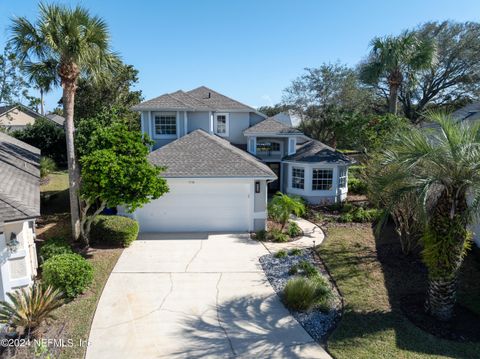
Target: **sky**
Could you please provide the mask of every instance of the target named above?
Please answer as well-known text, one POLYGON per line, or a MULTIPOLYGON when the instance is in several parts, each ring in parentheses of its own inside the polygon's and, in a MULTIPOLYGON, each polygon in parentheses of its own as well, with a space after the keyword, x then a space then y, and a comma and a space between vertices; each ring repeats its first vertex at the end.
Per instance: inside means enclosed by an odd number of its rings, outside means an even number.
MULTIPOLYGON (((81 0, 77 1, 59 0, 55 2, 72 6, 81 5, 89 9, 91 13, 103 17, 109 26, 113 50, 119 53, 124 62, 132 65, 139 70, 139 82, 138 87, 146 100, 179 89, 188 90, 204 85, 253 107, 272 105, 281 101, 283 90, 307 67, 316 67, 325 62, 339 62, 354 66, 368 54, 370 40, 375 36, 394 35, 428 21, 452 20, 457 21, 480 21, 480 0, 404 0, 400 1, 382 0, 347 1, 343 0, 200 0, 81 0)), ((0 0, 0 43, 2 47, 9 36, 8 28, 11 17, 24 16, 33 21, 37 17, 38 1, 24 0, 0 0)), ((46 108, 52 110, 56 105, 62 91, 58 89, 46 96, 46 108)))

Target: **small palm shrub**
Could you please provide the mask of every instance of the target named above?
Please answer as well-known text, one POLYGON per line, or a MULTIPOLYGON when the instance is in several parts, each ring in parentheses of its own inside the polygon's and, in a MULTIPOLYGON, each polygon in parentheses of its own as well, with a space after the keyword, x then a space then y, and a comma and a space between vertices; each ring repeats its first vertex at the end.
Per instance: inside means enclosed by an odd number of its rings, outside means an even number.
POLYGON ((306 210, 305 205, 302 198, 297 196, 289 196, 278 191, 271 201, 268 207, 268 212, 270 217, 275 221, 282 225, 281 229, 283 230, 289 219, 290 215, 300 216, 304 214, 306 210))
POLYGON ((43 286, 38 283, 34 283, 31 287, 7 293, 8 301, 0 301, 0 323, 10 326, 20 335, 29 334, 33 333, 44 321, 53 317, 52 312, 63 304, 62 295, 60 291, 55 289, 51 286, 43 286))
POLYGON ((50 285, 62 291, 66 297, 72 299, 84 292, 93 281, 93 268, 91 264, 81 256, 79 254, 69 253, 53 256, 42 264, 43 279, 47 285, 50 285))
POLYGON ((290 275, 299 274, 303 275, 307 277, 312 277, 319 276, 320 274, 318 270, 313 264, 306 260, 303 260, 298 263, 294 265, 289 269, 289 273, 290 275))
POLYGON ((289 280, 286 285, 283 292, 283 301, 289 309, 300 311, 305 311, 317 307, 323 310, 328 310, 330 307, 330 303, 332 295, 330 287, 322 277, 318 276, 312 278, 302 277, 296 277, 289 280))
POLYGON ((40 175, 42 179, 46 177, 52 172, 56 170, 56 165, 54 161, 50 158, 46 157, 41 157, 40 162, 40 175))
POLYGON ((128 247, 133 241, 137 239, 139 231, 139 227, 138 222, 130 218, 121 216, 107 215, 99 215, 94 220, 92 224, 91 234, 91 240, 98 243, 105 243, 117 245, 124 247, 128 247))
POLYGON ((288 254, 287 253, 285 250, 280 250, 274 254, 274 257, 277 258, 283 258, 287 257, 288 254))
POLYGON ((289 223, 287 232, 290 237, 292 238, 300 236, 302 233, 302 231, 300 227, 299 227, 297 223, 290 221, 289 223))
POLYGON ((42 245, 40 249, 40 257, 43 262, 56 255, 68 253, 73 253, 70 245, 66 239, 62 237, 52 237, 45 241, 42 245))

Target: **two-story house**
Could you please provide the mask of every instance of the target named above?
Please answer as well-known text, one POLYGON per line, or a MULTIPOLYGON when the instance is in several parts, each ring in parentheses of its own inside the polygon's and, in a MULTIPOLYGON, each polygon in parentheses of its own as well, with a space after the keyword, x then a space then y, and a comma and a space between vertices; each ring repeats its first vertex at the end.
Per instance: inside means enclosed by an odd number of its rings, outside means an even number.
POLYGON ((166 94, 144 102, 133 108, 141 113, 141 129, 155 141, 148 159, 154 164, 166 168, 162 175, 167 179, 170 189, 169 193, 139 209, 132 216, 139 221, 142 232, 157 231, 247 231, 264 229, 266 224, 268 193, 279 191, 302 196, 311 203, 333 203, 346 199, 348 167, 352 162, 349 158, 320 142, 310 139, 300 131, 274 118, 269 118, 250 107, 203 86, 187 92, 182 91, 166 94))

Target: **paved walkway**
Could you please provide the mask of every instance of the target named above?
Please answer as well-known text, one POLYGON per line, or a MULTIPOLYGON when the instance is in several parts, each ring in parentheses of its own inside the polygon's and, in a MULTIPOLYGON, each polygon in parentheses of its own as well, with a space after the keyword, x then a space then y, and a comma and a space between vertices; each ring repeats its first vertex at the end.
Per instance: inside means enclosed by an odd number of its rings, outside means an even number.
POLYGON ((322 243, 325 237, 324 233, 321 228, 314 224, 302 218, 292 217, 292 220, 297 223, 304 233, 304 236, 297 240, 292 242, 281 243, 271 242, 262 242, 268 251, 272 253, 276 252, 281 249, 288 250, 295 248, 311 248, 315 245, 318 245, 322 243))
POLYGON ((249 234, 206 235, 202 234, 151 234, 142 236, 123 252, 107 283, 101 298, 93 321, 86 359, 161 358, 330 358, 328 354, 314 341, 284 307, 268 282, 258 262, 259 257, 267 253, 266 248, 260 243, 249 239, 249 234))

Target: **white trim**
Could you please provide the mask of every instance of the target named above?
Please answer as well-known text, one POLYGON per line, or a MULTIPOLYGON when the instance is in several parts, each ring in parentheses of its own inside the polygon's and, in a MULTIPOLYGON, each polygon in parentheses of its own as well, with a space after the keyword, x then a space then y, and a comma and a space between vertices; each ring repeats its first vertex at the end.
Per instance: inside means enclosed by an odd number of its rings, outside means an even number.
POLYGON ((209 111, 209 133, 212 134, 214 133, 214 127, 213 112, 211 111, 209 111))
POLYGON ((152 111, 149 111, 148 114, 148 126, 149 136, 152 140, 153 136, 153 131, 152 129, 153 125, 152 121, 153 123, 152 116, 152 111))
POLYGON ((219 112, 214 114, 214 122, 213 126, 214 133, 220 136, 224 137, 228 137, 229 135, 229 113, 223 112, 219 112), (221 133, 217 132, 218 118, 218 116, 225 116, 226 120, 225 125, 225 133, 221 133))
POLYGON ((256 155, 256 137, 248 137, 248 144, 247 148, 248 152, 254 155, 256 155))
POLYGON ((296 153, 296 137, 289 137, 288 140, 288 155, 292 155, 296 153))
POLYGON ((187 135, 188 133, 188 118, 187 111, 184 111, 184 135, 187 135))
POLYGON ((180 138, 180 127, 179 129, 180 121, 180 112, 178 111, 176 111, 176 135, 177 139, 180 138))
POLYGON ((152 138, 155 139, 161 140, 168 139, 175 139, 179 138, 179 111, 150 111, 150 118, 151 116, 150 124, 152 131, 152 138), (160 135, 156 133, 155 121, 155 117, 154 113, 158 113, 156 112, 168 112, 175 113, 175 116, 176 134, 160 135))

